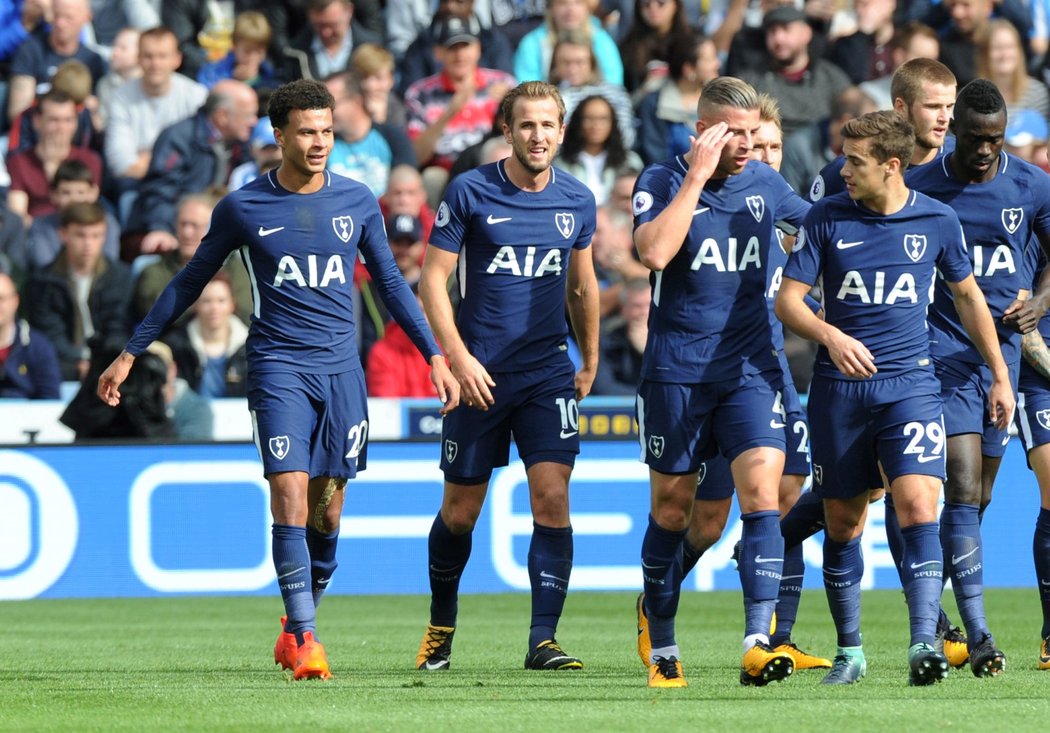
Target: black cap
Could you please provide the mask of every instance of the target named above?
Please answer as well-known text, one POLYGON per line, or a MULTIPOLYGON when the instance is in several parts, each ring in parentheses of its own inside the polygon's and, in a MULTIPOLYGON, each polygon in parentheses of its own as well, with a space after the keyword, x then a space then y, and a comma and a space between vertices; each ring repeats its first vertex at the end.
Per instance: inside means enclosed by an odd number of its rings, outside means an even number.
POLYGON ((416 217, 406 214, 400 214, 388 217, 386 221, 387 236, 389 240, 402 239, 410 239, 414 242, 419 241, 422 237, 422 225, 420 220, 416 217))
POLYGON ((457 16, 449 16, 442 19, 436 19, 432 27, 435 42, 445 47, 450 47, 460 43, 476 42, 480 41, 480 24, 475 17, 465 18, 457 16))
POLYGON ((806 21, 806 17, 804 13, 792 5, 782 5, 771 10, 763 17, 762 24, 763 30, 767 30, 774 25, 785 25, 797 21, 806 21))

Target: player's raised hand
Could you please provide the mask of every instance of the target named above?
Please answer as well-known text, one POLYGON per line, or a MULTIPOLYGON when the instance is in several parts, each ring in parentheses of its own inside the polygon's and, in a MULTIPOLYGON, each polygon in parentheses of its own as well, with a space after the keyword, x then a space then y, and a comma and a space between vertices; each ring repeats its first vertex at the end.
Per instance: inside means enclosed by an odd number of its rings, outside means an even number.
POLYGON ((830 356, 838 369, 846 376, 854 378, 869 378, 877 372, 874 362, 874 357, 864 344, 839 330, 836 335, 825 344, 830 356))
POLYGON ((1034 330, 1046 311, 1035 305, 1032 300, 1015 300, 1005 311, 1002 319, 1005 326, 1018 333, 1024 334, 1034 330))
POLYGON ((99 398, 113 408, 118 405, 121 397, 119 388, 127 378, 135 358, 126 351, 122 351, 99 377, 97 391, 99 398))
POLYGON ((460 385, 449 368, 443 355, 436 355, 430 360, 431 368, 430 378, 436 389, 439 398, 443 404, 439 414, 446 415, 457 407, 460 401, 460 385))
POLYGON ((460 400, 470 406, 484 411, 495 402, 490 388, 495 386, 495 382, 482 365, 469 353, 451 362, 451 372, 461 387, 460 400))
POLYGON ((719 162, 723 148, 733 136, 725 122, 718 122, 695 137, 690 136, 690 150, 691 160, 688 175, 706 182, 713 174, 719 162))
POLYGON ((999 430, 1007 429, 1012 418, 1015 407, 1015 399, 1013 389, 1007 381, 993 380, 989 393, 989 416, 999 430))

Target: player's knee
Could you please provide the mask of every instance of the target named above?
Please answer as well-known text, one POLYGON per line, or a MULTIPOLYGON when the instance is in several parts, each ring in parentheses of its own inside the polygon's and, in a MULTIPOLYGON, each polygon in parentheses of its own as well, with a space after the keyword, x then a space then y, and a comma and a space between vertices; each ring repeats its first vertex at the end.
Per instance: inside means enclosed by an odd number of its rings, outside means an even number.
POLYGON ((687 509, 677 504, 669 503, 665 503, 658 506, 653 507, 652 512, 653 518, 660 527, 670 531, 682 531, 689 527, 691 512, 687 509))
POLYGON ((473 503, 474 502, 446 502, 441 511, 442 519, 452 534, 459 535, 471 532, 476 524, 482 507, 473 503))
POLYGON ((983 493, 980 480, 967 480, 967 477, 955 477, 945 483, 945 502, 978 506, 982 503, 983 493))

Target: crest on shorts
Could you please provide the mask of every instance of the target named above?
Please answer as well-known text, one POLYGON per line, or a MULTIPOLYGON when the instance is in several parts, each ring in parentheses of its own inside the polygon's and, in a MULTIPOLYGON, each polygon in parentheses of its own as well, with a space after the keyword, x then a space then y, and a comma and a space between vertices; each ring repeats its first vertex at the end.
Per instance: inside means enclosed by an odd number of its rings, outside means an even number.
POLYGON ((453 463, 458 454, 458 445, 455 441, 447 440, 445 442, 445 457, 448 463, 453 463))
POLYGON ((340 216, 331 218, 334 231, 341 241, 345 243, 349 241, 353 233, 354 225, 351 216, 340 216))
POLYGON ((575 219, 573 213, 565 212, 555 213, 555 223, 558 230, 564 238, 568 239, 573 234, 575 227, 575 219))
POLYGON ((290 446, 290 441, 287 435, 271 437, 268 442, 268 447, 271 454, 278 460, 283 460, 288 454, 290 446))
POLYGON ((706 476, 706 462, 701 463, 698 471, 698 477, 697 484, 698 486, 702 484, 706 476))
POLYGON ((812 464, 812 468, 813 480, 817 485, 822 485, 823 480, 822 466, 819 464, 812 464))
POLYGON ((648 446, 649 450, 655 458, 661 458, 665 444, 665 439, 661 436, 653 435, 649 437, 648 446))
POLYGON ((1041 410, 1036 413, 1036 418, 1039 424, 1046 430, 1050 430, 1050 408, 1045 410, 1041 410))
POLYGON ((763 197, 759 195, 746 196, 746 202, 748 209, 757 221, 761 222, 764 214, 765 206, 763 197))
POLYGON ((1014 234, 1020 226, 1023 220, 1024 213, 1022 208, 1003 208, 1001 214, 1001 220, 1004 227, 1009 234, 1014 234))
POLYGON ((927 239, 926 235, 909 234, 904 236, 903 244, 906 253, 913 262, 919 262, 925 253, 927 246, 927 239))

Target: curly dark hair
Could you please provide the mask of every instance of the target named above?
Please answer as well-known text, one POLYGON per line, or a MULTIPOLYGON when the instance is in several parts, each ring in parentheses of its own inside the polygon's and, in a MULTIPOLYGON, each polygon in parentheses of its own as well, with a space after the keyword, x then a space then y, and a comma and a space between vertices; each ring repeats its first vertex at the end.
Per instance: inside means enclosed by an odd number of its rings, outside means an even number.
POLYGON ((607 153, 606 167, 615 169, 620 167, 627 160, 627 150, 624 143, 616 111, 612 105, 603 97, 599 95, 592 95, 583 99, 575 108, 566 126, 565 134, 560 153, 562 158, 573 163, 578 162, 579 156, 584 149, 585 145, 583 133, 583 111, 588 104, 596 100, 601 102, 609 109, 612 120, 611 130, 604 147, 607 153))
POLYGON ((334 98, 323 83, 313 80, 301 79, 285 84, 274 90, 269 99, 268 108, 268 113, 271 123, 275 129, 283 129, 288 123, 289 115, 292 110, 304 110, 327 109, 334 110, 335 102, 334 98))

